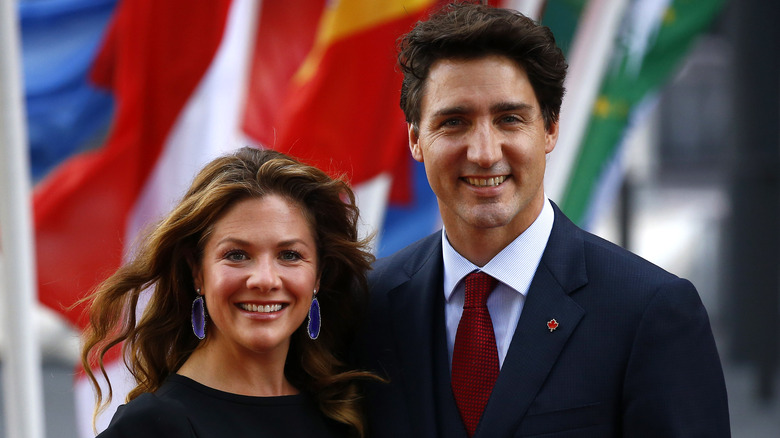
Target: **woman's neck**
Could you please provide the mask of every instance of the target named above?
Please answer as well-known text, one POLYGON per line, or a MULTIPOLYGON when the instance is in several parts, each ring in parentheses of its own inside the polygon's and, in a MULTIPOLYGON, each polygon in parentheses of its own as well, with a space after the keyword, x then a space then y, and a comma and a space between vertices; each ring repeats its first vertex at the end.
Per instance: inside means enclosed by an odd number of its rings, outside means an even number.
POLYGON ((220 348, 215 344, 206 341, 196 349, 176 373, 192 379, 208 387, 235 394, 253 396, 275 396, 296 394, 300 392, 285 378, 284 369, 286 357, 286 352, 278 352, 248 355, 243 351, 241 355, 230 349, 220 348))

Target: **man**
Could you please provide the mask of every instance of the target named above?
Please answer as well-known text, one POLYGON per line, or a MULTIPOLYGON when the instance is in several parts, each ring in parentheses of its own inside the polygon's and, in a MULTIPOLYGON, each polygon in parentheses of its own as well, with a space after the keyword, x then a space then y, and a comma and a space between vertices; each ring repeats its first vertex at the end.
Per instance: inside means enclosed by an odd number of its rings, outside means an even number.
POLYGON ((574 226, 545 195, 543 185, 546 155, 555 148, 566 63, 549 30, 518 13, 474 4, 453 5, 418 25, 402 40, 399 59, 404 76, 401 104, 407 118, 411 155, 423 164, 438 202, 444 229, 376 263, 371 275, 372 307, 363 355, 367 365, 388 377, 389 384, 369 387, 369 423, 371 436, 414 437, 724 437, 730 435, 725 383, 707 314, 693 285, 622 249, 574 226))

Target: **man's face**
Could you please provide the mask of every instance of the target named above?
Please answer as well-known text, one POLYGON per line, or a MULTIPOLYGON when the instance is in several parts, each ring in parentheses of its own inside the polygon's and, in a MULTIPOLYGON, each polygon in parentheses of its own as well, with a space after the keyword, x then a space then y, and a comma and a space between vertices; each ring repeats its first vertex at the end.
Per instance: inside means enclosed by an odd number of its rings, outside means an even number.
POLYGON ((442 219, 450 237, 455 233, 472 233, 498 228, 515 236, 523 232, 538 216, 544 201, 543 183, 546 154, 552 151, 557 139, 558 127, 556 122, 546 132, 539 104, 525 71, 513 61, 503 56, 489 56, 470 60, 446 59, 434 63, 427 78, 421 103, 421 115, 418 133, 409 125, 410 146, 413 157, 424 164, 429 182, 438 199, 442 219))

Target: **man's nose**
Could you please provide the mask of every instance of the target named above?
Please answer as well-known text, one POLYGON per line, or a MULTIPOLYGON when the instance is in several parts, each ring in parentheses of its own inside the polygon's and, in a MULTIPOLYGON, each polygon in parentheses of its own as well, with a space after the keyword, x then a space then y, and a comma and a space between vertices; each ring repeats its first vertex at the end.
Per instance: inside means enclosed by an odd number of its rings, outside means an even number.
POLYGON ((477 164, 483 168, 489 168, 502 159, 502 143, 500 137, 491 124, 487 122, 483 122, 475 125, 471 136, 469 140, 467 155, 468 160, 477 164))

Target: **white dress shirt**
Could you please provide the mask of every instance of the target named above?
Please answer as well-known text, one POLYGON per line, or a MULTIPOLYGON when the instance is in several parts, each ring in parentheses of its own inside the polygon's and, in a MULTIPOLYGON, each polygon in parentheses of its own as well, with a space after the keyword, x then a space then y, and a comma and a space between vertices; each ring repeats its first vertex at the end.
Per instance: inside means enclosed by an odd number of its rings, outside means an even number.
POLYGON ((488 298, 487 305, 493 324, 497 346, 500 366, 502 366, 517 325, 533 277, 537 269, 551 232, 554 220, 554 213, 550 202, 546 198, 542 211, 530 227, 521 234, 483 267, 478 267, 459 254, 450 244, 446 235, 446 230, 442 230, 444 273, 445 316, 449 357, 451 367, 455 338, 465 299, 465 286, 463 280, 468 273, 479 269, 500 281, 488 298))

